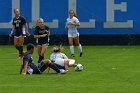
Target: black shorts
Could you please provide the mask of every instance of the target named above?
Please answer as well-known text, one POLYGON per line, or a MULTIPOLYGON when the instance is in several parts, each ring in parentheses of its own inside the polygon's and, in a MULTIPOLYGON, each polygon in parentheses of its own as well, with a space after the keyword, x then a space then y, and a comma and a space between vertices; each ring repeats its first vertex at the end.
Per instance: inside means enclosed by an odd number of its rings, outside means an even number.
POLYGON ((23 35, 22 31, 15 31, 14 36, 18 37, 23 36, 23 35))
POLYGON ((47 45, 48 47, 48 42, 38 42, 38 46, 40 46, 47 45))

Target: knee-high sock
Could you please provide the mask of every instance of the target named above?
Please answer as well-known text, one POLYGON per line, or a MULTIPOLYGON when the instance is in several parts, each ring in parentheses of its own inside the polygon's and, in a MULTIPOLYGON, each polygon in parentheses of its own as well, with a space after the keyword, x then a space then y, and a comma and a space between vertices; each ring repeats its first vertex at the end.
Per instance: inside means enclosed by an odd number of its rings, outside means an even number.
POLYGON ((74 54, 74 46, 72 46, 74 45, 70 46, 70 50, 71 54, 74 54))
POLYGON ((81 54, 82 52, 82 46, 83 45, 79 44, 78 49, 81 54))
POLYGON ((40 63, 44 58, 44 56, 39 55, 38 63, 40 63))
POLYGON ((19 46, 15 46, 18 51, 19 51, 19 46))
POLYGON ((49 67, 56 71, 58 73, 60 73, 60 71, 58 67, 53 63, 49 65, 49 67))
POLYGON ((21 55, 23 52, 23 46, 19 46, 19 54, 21 55))

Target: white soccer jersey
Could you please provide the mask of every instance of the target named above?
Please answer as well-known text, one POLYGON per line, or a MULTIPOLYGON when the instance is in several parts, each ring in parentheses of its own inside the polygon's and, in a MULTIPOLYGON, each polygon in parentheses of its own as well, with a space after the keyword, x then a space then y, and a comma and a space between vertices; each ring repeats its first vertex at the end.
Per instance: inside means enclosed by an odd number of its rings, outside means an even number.
POLYGON ((52 53, 50 57, 51 60, 55 63, 61 66, 64 66, 64 61, 69 58, 63 53, 59 52, 57 53, 52 53))
POLYGON ((68 33, 77 33, 78 31, 77 30, 77 26, 72 25, 70 24, 71 22, 74 23, 79 23, 79 22, 78 18, 74 17, 72 18, 67 18, 68 29, 68 33))
POLYGON ((52 53, 50 57, 50 61, 51 60, 55 62, 56 59, 60 58, 64 59, 68 59, 68 57, 63 53, 60 52, 56 53, 52 53))

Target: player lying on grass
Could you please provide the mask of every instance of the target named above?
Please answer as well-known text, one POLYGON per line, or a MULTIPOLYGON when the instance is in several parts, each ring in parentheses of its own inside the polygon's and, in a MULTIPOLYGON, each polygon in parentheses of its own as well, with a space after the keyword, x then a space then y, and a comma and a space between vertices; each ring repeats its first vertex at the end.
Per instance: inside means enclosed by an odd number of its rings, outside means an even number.
POLYGON ((76 62, 72 59, 68 59, 68 58, 65 54, 61 52, 61 48, 59 47, 53 47, 53 52, 50 56, 50 60, 60 69, 64 69, 67 73, 70 65, 76 66, 76 64, 73 64, 76 62))
POLYGON ((32 44, 28 44, 27 47, 27 51, 24 55, 23 58, 23 62, 20 69, 20 74, 22 74, 22 69, 23 71, 23 73, 24 75, 29 74, 40 74, 46 70, 48 66, 50 68, 51 68, 59 74, 60 73, 65 73, 66 71, 65 70, 61 70, 53 63, 51 63, 51 61, 47 59, 46 60, 42 60, 41 62, 36 65, 33 63, 33 58, 32 60, 31 54, 33 54, 34 50, 34 45, 32 44))

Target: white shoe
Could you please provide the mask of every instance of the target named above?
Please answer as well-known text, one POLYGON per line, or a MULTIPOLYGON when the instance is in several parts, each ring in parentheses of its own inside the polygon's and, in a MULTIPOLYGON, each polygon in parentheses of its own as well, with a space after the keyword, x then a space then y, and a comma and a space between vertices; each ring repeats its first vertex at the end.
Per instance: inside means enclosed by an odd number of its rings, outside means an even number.
POLYGON ((64 74, 68 71, 63 70, 65 69, 60 69, 60 73, 63 74, 64 74))

